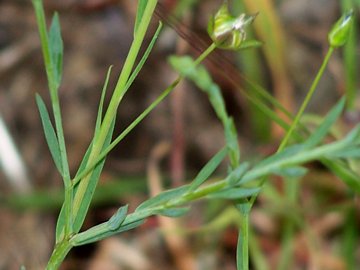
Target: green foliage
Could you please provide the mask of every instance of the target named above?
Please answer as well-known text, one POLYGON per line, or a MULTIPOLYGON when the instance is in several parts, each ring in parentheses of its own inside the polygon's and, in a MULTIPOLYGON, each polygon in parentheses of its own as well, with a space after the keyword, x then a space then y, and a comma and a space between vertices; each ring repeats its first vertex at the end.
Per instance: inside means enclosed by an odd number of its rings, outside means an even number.
POLYGON ((55 13, 53 17, 49 32, 49 47, 52 66, 54 73, 54 78, 57 88, 60 84, 62 76, 63 62, 63 43, 61 35, 61 29, 60 24, 59 17, 57 13, 55 13))
POLYGON ((61 176, 63 173, 61 161, 61 155, 58 141, 56 135, 55 131, 51 122, 50 119, 48 112, 44 103, 40 95, 36 94, 36 101, 40 115, 43 127, 46 140, 51 154, 55 164, 61 176))
MULTIPOLYGON (((278 175, 291 178, 302 176, 308 172, 303 166, 308 162, 319 160, 343 177, 344 182, 360 194, 360 186, 357 175, 347 167, 347 159, 360 158, 360 126, 355 127, 345 138, 326 144, 321 144, 344 109, 345 99, 341 99, 325 118, 321 125, 306 139, 304 135, 309 133, 300 123, 300 119, 318 83, 332 52, 331 48, 302 106, 290 127, 278 117, 258 96, 279 108, 292 120, 292 117, 275 99, 255 84, 248 83, 257 92, 257 96, 248 97, 264 112, 288 130, 278 152, 253 164, 240 160, 240 150, 236 128, 232 117, 228 114, 221 90, 201 63, 215 48, 240 49, 259 46, 260 42, 252 40, 246 42, 245 27, 253 21, 255 16, 242 15, 232 18, 225 3, 210 24, 210 35, 214 42, 206 51, 195 60, 188 57, 171 57, 170 62, 180 75, 126 129, 113 140, 113 134, 118 106, 145 63, 160 33, 162 25, 161 22, 144 54, 139 56, 140 50, 157 2, 156 0, 139 0, 134 30, 134 39, 108 106, 104 109, 104 101, 110 76, 111 68, 109 68, 101 94, 93 137, 74 178, 70 177, 64 139, 58 90, 62 76, 63 46, 58 15, 54 15, 49 32, 47 32, 44 12, 41 0, 33 0, 37 19, 49 87, 55 125, 51 123, 50 116, 43 101, 38 94, 36 98, 45 135, 53 160, 63 179, 65 189, 64 200, 56 228, 56 245, 48 263, 47 269, 57 269, 72 247, 88 244, 140 226, 149 216, 156 215, 179 217, 187 214, 193 201, 201 199, 219 199, 233 201, 242 217, 238 242, 237 263, 238 269, 247 270, 249 262, 248 253, 249 237, 249 216, 254 200, 259 193, 266 178, 271 175, 278 175), (198 88, 205 92, 216 114, 223 126, 224 138, 224 147, 216 153, 189 184, 165 191, 141 203, 134 212, 128 214, 128 205, 122 206, 109 220, 80 233, 80 231, 90 206, 108 153, 152 111, 176 86, 184 78, 191 80, 198 88), (215 181, 208 181, 219 166, 227 157, 229 161, 227 175, 215 181), (299 141, 289 146, 290 139, 299 141), (139 63, 134 65, 139 57, 139 63)), ((336 47, 342 45, 349 31, 348 22, 352 19, 352 14, 346 14, 328 35, 331 46, 336 47)))

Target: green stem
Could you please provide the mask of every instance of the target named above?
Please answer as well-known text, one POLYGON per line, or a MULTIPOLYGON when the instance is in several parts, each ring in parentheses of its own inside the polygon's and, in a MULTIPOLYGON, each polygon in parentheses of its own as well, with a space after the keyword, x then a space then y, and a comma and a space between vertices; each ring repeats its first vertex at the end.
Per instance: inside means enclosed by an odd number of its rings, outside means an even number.
POLYGON ((54 66, 52 62, 50 50, 49 43, 48 35, 46 27, 46 22, 43 5, 41 0, 33 0, 32 2, 34 7, 36 16, 39 33, 42 46, 42 50, 48 82, 53 111, 55 122, 56 133, 59 147, 60 151, 62 170, 62 177, 64 182, 65 190, 65 196, 64 201, 66 217, 65 227, 64 231, 71 235, 72 232, 72 207, 71 209, 72 201, 72 185, 70 177, 69 168, 67 158, 67 154, 62 123, 60 104, 58 94, 58 90, 59 86, 55 79, 54 66))
MULTIPOLYGON (((157 99, 130 124, 107 148, 102 151, 92 163, 88 165, 86 169, 73 180, 74 186, 83 178, 102 160, 103 160, 110 151, 128 134, 164 99, 172 92, 181 80, 183 78, 180 76, 174 80, 169 87, 166 88, 157 99)), ((194 61, 194 65, 198 65, 208 56, 216 49, 216 45, 213 43, 194 61)))
POLYGON ((237 251, 237 269, 240 270, 248 270, 249 268, 249 217, 250 213, 241 213, 242 215, 241 226, 239 232, 237 249, 241 249, 237 251))
POLYGON ((69 252, 71 250, 72 246, 69 240, 67 239, 65 239, 59 243, 55 246, 54 250, 50 258, 46 267, 46 270, 57 270, 60 266, 61 264, 64 260, 66 256, 69 252))
MULTIPOLYGON (((158 0, 149 0, 147 4, 140 24, 132 44, 120 75, 112 97, 103 121, 96 141, 95 141, 88 160, 87 167, 91 166, 100 154, 112 122, 115 118, 118 107, 125 93, 126 85, 131 73, 144 38, 154 10, 158 0)), ((78 214, 81 205, 84 199, 85 194, 89 185, 91 174, 89 174, 83 178, 79 185, 74 198, 73 207, 73 217, 75 218, 78 214)), ((75 228, 76 232, 81 228, 75 228)))
POLYGON ((305 98, 293 122, 282 141, 277 151, 278 152, 282 151, 285 148, 289 141, 303 114, 310 101, 311 100, 320 80, 323 74, 331 56, 335 48, 331 47, 328 50, 323 62, 312 84, 310 89, 305 98))
MULTIPOLYGON (((303 114, 314 94, 320 80, 324 72, 332 54, 335 48, 331 47, 328 50, 323 62, 312 84, 310 89, 305 98, 294 120, 281 143, 277 151, 277 152, 281 152, 287 145, 295 130, 298 125, 303 114)), ((294 222, 292 220, 288 220, 285 225, 282 235, 282 250, 280 258, 280 262, 278 268, 280 270, 289 269, 289 265, 292 257, 292 251, 293 249, 292 244, 295 226, 294 222)), ((285 195, 285 200, 296 204, 297 196, 298 186, 295 181, 288 180, 284 182, 286 192, 285 195)))

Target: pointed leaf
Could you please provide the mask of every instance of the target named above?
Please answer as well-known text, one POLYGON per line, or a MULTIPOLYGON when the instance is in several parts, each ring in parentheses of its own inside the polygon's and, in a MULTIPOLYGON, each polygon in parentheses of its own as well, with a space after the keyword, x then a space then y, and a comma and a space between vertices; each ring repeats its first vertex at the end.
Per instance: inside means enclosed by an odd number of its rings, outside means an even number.
POLYGON ((329 157, 333 158, 344 158, 355 159, 359 159, 360 157, 360 148, 358 147, 349 147, 351 148, 346 148, 336 152, 330 155, 329 157))
POLYGON ((110 230, 113 231, 118 229, 121 225, 125 219, 127 214, 128 209, 128 205, 126 205, 124 206, 119 208, 117 212, 109 219, 107 223, 110 230))
POLYGON ((76 234, 71 240, 71 244, 74 246, 79 246, 99 241, 114 235, 130 230, 139 226, 143 224, 144 220, 143 219, 127 224, 121 225, 118 229, 114 230, 108 230, 107 226, 107 222, 100 224, 89 229, 83 232, 76 234))
POLYGON ((107 88, 110 77, 112 67, 111 65, 108 69, 107 73, 103 87, 99 104, 97 116, 95 127, 94 141, 96 141, 98 130, 99 132, 100 128, 102 122, 102 118, 104 103, 107 88))
POLYGON ((135 212, 148 208, 153 207, 155 207, 165 203, 172 199, 179 197, 184 194, 188 191, 189 187, 190 186, 186 185, 177 188, 168 190, 161 193, 154 197, 149 199, 138 206, 135 212))
POLYGON ((60 84, 62 76, 63 60, 63 43, 61 35, 61 31, 59 17, 57 13, 56 12, 54 16, 53 17, 49 32, 49 45, 50 55, 54 73, 54 79, 58 87, 60 84))
POLYGON ((319 144, 329 132, 330 129, 334 124, 339 117, 345 105, 345 98, 342 98, 331 110, 327 115, 320 126, 315 130, 309 138, 305 141, 304 146, 310 148, 311 148, 319 144))
POLYGON ((158 213, 156 214, 168 217, 177 218, 175 217, 180 217, 188 213, 190 209, 190 207, 183 207, 179 208, 176 208, 164 209, 156 212, 158 213))
MULTIPOLYGON (((90 173, 91 176, 88 187, 84 196, 84 199, 81 204, 79 208, 78 213, 73 222, 73 227, 74 231, 78 232, 81 228, 82 224, 84 220, 91 202, 91 199, 96 187, 105 162, 106 158, 103 158, 93 169, 90 173)), ((58 219, 56 229, 56 243, 62 239, 63 235, 64 224, 65 216, 64 207, 62 207, 58 219)), ((114 128, 115 121, 113 121, 108 134, 104 143, 104 149, 110 144, 114 128)), ((87 160, 87 156, 90 150, 90 147, 85 155, 84 160, 87 160)), ((76 185, 74 188, 74 194, 76 194, 78 186, 76 185)))
POLYGON ((332 172, 340 178, 351 190, 356 192, 356 193, 360 194, 360 180, 359 182, 360 177, 343 162, 339 160, 334 161, 329 159, 330 158, 324 158, 320 161, 324 164, 329 168, 330 168, 332 172))
POLYGON ((36 94, 36 101, 37 105, 40 115, 44 132, 47 143, 51 154, 57 168, 61 175, 63 175, 63 172, 61 162, 61 155, 58 141, 56 135, 55 131, 52 124, 47 110, 45 104, 40 95, 36 94))
POLYGON ((248 170, 250 166, 248 162, 244 162, 229 174, 229 175, 226 179, 227 183, 228 181, 229 186, 234 186, 237 184, 238 184, 242 177, 248 170))
POLYGON ((146 8, 148 0, 139 0, 138 3, 136 18, 135 22, 134 31, 134 35, 135 37, 140 23, 143 17, 144 12, 146 8))
POLYGON ((191 192, 195 190, 202 184, 207 180, 220 164, 226 156, 227 152, 227 148, 224 148, 218 152, 200 171, 190 185, 188 192, 191 192))
POLYGON ((291 167, 279 168, 273 171, 274 174, 284 177, 289 178, 298 178, 303 176, 309 171, 305 168, 300 166, 293 166, 291 167))
POLYGON ((262 188, 246 188, 240 187, 242 188, 234 188, 222 190, 218 192, 208 195, 207 197, 211 199, 240 199, 248 197, 258 193, 261 189, 262 188))

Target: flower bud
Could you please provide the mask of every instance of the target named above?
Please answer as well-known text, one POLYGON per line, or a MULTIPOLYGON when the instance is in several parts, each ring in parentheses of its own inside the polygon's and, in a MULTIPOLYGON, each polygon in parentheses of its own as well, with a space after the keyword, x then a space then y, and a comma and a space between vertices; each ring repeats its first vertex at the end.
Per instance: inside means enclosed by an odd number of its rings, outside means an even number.
POLYGON ((236 50, 241 48, 242 43, 246 38, 245 27, 252 23, 256 16, 257 15, 252 15, 248 16, 243 13, 236 17, 232 16, 228 11, 227 2, 225 1, 215 16, 210 19, 208 27, 208 32, 212 40, 218 48, 236 50))
POLYGON ((343 15, 334 25, 328 35, 328 40, 331 47, 340 47, 344 45, 350 35, 351 27, 353 20, 353 10, 350 10, 350 11, 343 15))

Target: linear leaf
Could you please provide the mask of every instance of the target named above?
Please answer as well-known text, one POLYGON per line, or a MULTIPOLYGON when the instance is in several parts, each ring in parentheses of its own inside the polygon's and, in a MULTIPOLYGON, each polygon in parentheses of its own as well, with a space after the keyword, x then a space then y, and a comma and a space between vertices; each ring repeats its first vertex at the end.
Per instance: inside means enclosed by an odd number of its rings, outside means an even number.
POLYGON ((135 212, 148 208, 157 206, 165 203, 170 200, 180 196, 184 194, 188 191, 189 187, 190 186, 187 185, 168 190, 161 193, 156 196, 149 199, 138 206, 135 212))
POLYGON ((290 166, 292 167, 279 168, 273 171, 274 174, 284 177, 292 178, 296 178, 304 176, 308 171, 306 168, 299 166, 290 166))
POLYGON ((332 172, 336 175, 352 190, 359 194, 360 194, 360 178, 358 174, 357 174, 352 170, 346 164, 340 160, 333 161, 328 158, 324 158, 320 161, 324 164, 329 168, 330 168, 332 172))
POLYGON ((226 156, 227 152, 227 150, 228 149, 224 148, 218 152, 200 171, 190 185, 188 192, 191 192, 197 189, 200 185, 204 183, 216 169, 220 164, 226 156))
POLYGON ((250 166, 248 162, 244 162, 230 173, 226 180, 228 182, 229 186, 235 186, 240 181, 242 177, 248 170, 250 166))
POLYGON ((155 212, 159 215, 165 216, 168 217, 177 218, 175 217, 180 217, 188 213, 190 209, 190 207, 181 207, 179 208, 175 208, 165 209, 155 212))
POLYGON ((242 187, 238 188, 232 188, 219 191, 220 192, 213 193, 207 196, 208 198, 213 199, 240 199, 248 197, 258 193, 261 189, 262 188, 247 188, 242 187))
POLYGON ((112 68, 112 66, 111 65, 108 69, 107 73, 103 87, 99 104, 97 116, 95 127, 94 141, 96 141, 97 135, 100 128, 102 122, 102 118, 104 103, 105 98, 108 84, 109 81, 112 68))
POLYGON ((143 219, 128 224, 122 225, 117 229, 115 230, 108 230, 108 226, 107 222, 100 224, 89 229, 74 236, 71 240, 72 245, 75 246, 79 246, 99 241, 109 237, 116 234, 130 230, 139 226, 143 224, 144 220, 143 219))
MULTIPOLYGON (((84 199, 83 199, 79 208, 77 216, 74 218, 74 222, 73 227, 74 231, 77 232, 80 230, 86 215, 91 202, 92 197, 95 191, 101 173, 105 163, 106 158, 105 158, 96 165, 91 173, 91 177, 86 191, 84 195, 84 199)), ((112 137, 114 129, 115 123, 115 119, 114 119, 108 132, 103 148, 105 148, 110 144, 112 137)), ((77 185, 74 189, 74 194, 76 194, 77 190, 77 185)))
POLYGON ((309 138, 305 141, 304 146, 310 148, 315 146, 319 144, 329 132, 330 129, 339 117, 345 105, 345 98, 342 98, 331 110, 327 115, 320 126, 315 130, 309 138))
POLYGON ((124 206, 119 208, 117 211, 107 222, 109 229, 113 231, 118 229, 121 225, 124 220, 125 220, 127 213, 128 209, 128 205, 126 205, 124 206))
POLYGON ((45 104, 40 95, 36 94, 36 100, 37 106, 39 111, 46 140, 51 154, 55 164, 57 168, 61 175, 63 175, 63 172, 61 162, 61 155, 59 145, 55 131, 52 124, 47 110, 45 104))
POLYGON ((331 157, 338 158, 342 158, 359 159, 360 157, 360 149, 359 147, 355 148, 354 147, 350 148, 344 149, 342 151, 338 151, 338 152, 334 153, 329 157, 333 158, 331 157))
MULTIPOLYGON (((74 231, 80 231, 83 221, 84 220, 91 201, 92 196, 95 191, 101 172, 105 163, 105 157, 100 161, 99 161, 95 167, 89 173, 91 174, 91 178, 89 182, 89 185, 84 196, 85 199, 82 202, 80 207, 78 211, 78 215, 74 218, 74 222, 73 227, 74 231)), ((63 235, 64 224, 65 216, 64 208, 62 206, 58 219, 56 229, 56 243, 62 239, 63 235)), ((110 144, 115 124, 115 120, 114 120, 104 143, 104 149, 110 144)), ((86 153, 82 163, 79 167, 82 167, 84 160, 88 161, 88 156, 91 150, 91 144, 86 153)), ((78 187, 79 186, 75 185, 74 190, 74 195, 76 192, 78 187)))
POLYGON ((147 5, 148 0, 139 0, 138 3, 136 18, 135 22, 134 31, 134 36, 136 35, 138 28, 143 16, 145 10, 147 5))
POLYGON ((63 43, 61 35, 61 29, 60 24, 59 17, 57 13, 55 13, 53 17, 49 32, 49 46, 51 61, 53 66, 54 74, 54 78, 53 78, 55 81, 57 86, 59 86, 61 81, 62 76, 63 62, 63 43))

